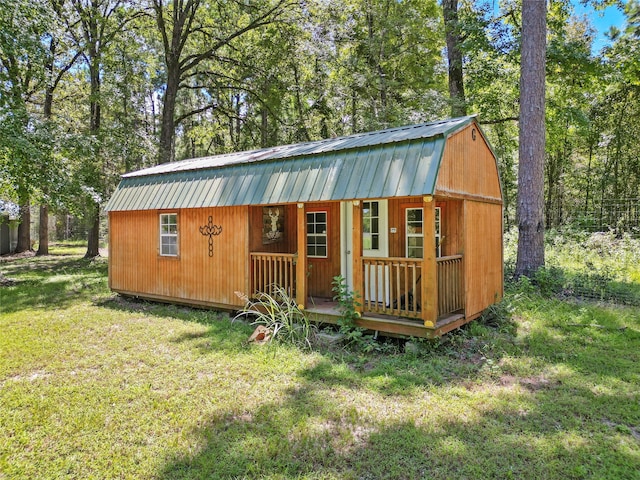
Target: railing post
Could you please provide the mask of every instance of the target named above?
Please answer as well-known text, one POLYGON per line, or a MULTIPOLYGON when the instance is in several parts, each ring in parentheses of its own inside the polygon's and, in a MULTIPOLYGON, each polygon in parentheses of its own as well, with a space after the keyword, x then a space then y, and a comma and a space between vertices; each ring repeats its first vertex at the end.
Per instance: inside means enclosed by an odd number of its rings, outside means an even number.
POLYGON ((352 201, 352 222, 353 226, 352 235, 352 239, 353 283, 354 292, 360 295, 359 304, 355 310, 361 314, 363 310, 363 305, 365 297, 364 294, 363 269, 362 258, 363 253, 362 248, 362 218, 360 201, 352 201))
POLYGON ((296 271, 296 303, 306 309, 307 287, 307 274, 306 231, 306 217, 304 205, 303 203, 297 203, 297 263, 295 271, 296 271))
POLYGON ((423 198, 423 231, 424 235, 423 244, 423 260, 421 284, 421 299, 422 317, 426 328, 434 328, 436 323, 438 312, 438 302, 437 273, 435 255, 435 202, 432 196, 428 195, 423 198))

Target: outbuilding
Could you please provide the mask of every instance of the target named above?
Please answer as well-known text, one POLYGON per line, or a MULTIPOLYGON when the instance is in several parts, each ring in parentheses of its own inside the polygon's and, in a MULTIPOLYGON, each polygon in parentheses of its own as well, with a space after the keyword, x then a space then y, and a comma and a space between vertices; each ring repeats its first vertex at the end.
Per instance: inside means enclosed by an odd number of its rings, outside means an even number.
POLYGON ((19 207, 14 203, 0 199, 0 255, 6 255, 14 252, 17 244, 17 235, 18 223, 19 207))
POLYGON ((313 319, 335 322, 339 315, 332 291, 333 278, 341 276, 359 297, 360 325, 379 332, 426 337, 439 336, 477 317, 503 296, 503 201, 497 161, 475 117, 471 116, 318 141, 180 161, 125 174, 107 206, 109 218, 109 284, 113 292, 155 300, 234 310, 244 307, 240 292, 250 296, 268 291, 274 283, 284 288, 313 319))

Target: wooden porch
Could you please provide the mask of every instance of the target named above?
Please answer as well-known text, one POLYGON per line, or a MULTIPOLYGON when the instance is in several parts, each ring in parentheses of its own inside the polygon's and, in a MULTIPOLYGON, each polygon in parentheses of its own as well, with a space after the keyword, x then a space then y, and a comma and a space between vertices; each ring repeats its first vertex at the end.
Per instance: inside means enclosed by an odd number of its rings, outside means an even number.
MULTIPOLYGON (((464 311, 464 268, 462 255, 436 258, 430 265, 435 274, 425 274, 426 262, 422 259, 396 258, 371 258, 363 257, 358 260, 356 279, 360 279, 353 289, 359 293, 361 319, 356 323, 364 328, 397 334, 427 337, 440 335, 466 322, 464 311), (424 278, 435 278, 435 285, 423 286, 424 278), (434 292, 429 295, 423 292, 434 292)), ((309 297, 304 286, 306 282, 305 269, 301 269, 298 254, 290 254, 254 252, 250 254, 250 265, 251 293, 271 293, 275 284, 282 287, 304 307, 307 313, 322 322, 335 323, 340 314, 337 303, 330 299, 309 297)))

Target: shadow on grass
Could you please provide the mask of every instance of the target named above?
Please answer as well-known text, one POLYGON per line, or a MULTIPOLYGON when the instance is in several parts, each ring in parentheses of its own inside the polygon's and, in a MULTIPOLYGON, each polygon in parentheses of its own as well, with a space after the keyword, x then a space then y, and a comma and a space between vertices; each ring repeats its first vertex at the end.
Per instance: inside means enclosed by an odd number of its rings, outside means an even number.
POLYGON ((107 266, 105 261, 52 256, 23 259, 13 262, 8 262, 1 265, 3 274, 16 281, 10 286, 0 287, 0 313, 12 313, 25 309, 58 309, 66 307, 82 298, 89 298, 94 295, 106 292, 107 281, 106 276, 107 266))
POLYGON ((165 479, 230 478, 330 478, 387 479, 440 478, 608 478, 637 479, 636 463, 640 450, 640 379, 637 368, 640 352, 637 312, 629 310, 628 317, 620 317, 619 312, 590 306, 582 311, 574 305, 557 301, 544 304, 542 328, 529 333, 521 346, 512 345, 511 357, 536 358, 542 365, 531 378, 504 373, 467 385, 487 364, 474 361, 479 353, 497 349, 488 355, 495 364, 500 364, 499 340, 479 340, 461 333, 450 347, 443 346, 423 357, 394 356, 357 369, 327 357, 299 372, 297 385, 285 391, 284 401, 265 403, 253 410, 240 405, 212 418, 194 433, 205 445, 195 453, 169 459, 159 477, 165 479), (423 413, 402 415, 396 404, 424 399, 429 400, 423 413), (371 415, 371 408, 390 414, 371 415))
POLYGON ((198 324, 207 328, 196 332, 183 332, 171 340, 177 343, 191 343, 203 354, 208 354, 214 351, 239 352, 245 348, 245 342, 254 328, 241 321, 233 321, 230 313, 213 310, 195 308, 165 303, 155 302, 128 296, 115 295, 96 304, 103 308, 108 308, 123 312, 142 313, 147 316, 169 318, 198 324))
MULTIPOLYGON (((289 390, 283 403, 267 403, 254 411, 243 410, 242 406, 212 419, 195 434, 204 441, 204 447, 193 455, 170 459, 159 477, 165 479, 232 478, 346 478, 397 479, 432 478, 633 478, 637 450, 620 448, 619 432, 602 418, 589 418, 586 410, 594 399, 593 391, 577 388, 566 389, 560 384, 545 385, 527 393, 508 391, 496 392, 502 399, 493 409, 484 409, 480 403, 470 417, 467 407, 460 407, 467 414, 456 415, 456 399, 449 407, 453 413, 444 416, 440 411, 425 411, 421 421, 397 419, 397 414, 383 421, 371 421, 363 408, 342 404, 331 396, 333 382, 317 382, 313 371, 308 377, 314 379, 289 390)), ((618 410, 628 405, 629 399, 622 395, 602 395, 598 402, 607 407, 598 415, 605 416, 607 410, 618 410)), ((388 407, 393 410, 392 398, 388 407)))

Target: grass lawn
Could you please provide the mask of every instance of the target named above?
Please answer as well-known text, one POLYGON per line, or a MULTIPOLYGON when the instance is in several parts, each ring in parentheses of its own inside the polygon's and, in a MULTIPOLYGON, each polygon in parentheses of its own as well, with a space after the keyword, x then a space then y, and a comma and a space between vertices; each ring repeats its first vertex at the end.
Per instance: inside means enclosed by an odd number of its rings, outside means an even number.
POLYGON ((85 261, 78 249, 56 248, 50 257, 0 260, 0 271, 16 283, 0 287, 0 479, 108 478, 163 479, 307 478, 312 479, 450 479, 640 479, 640 308, 542 296, 530 285, 514 287, 496 311, 501 318, 475 322, 435 343, 422 342, 411 354, 391 343, 370 354, 345 350, 308 352, 284 345, 255 346, 244 343, 254 328, 240 322, 231 322, 226 314, 127 300, 108 292, 106 260, 85 261))

